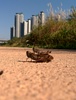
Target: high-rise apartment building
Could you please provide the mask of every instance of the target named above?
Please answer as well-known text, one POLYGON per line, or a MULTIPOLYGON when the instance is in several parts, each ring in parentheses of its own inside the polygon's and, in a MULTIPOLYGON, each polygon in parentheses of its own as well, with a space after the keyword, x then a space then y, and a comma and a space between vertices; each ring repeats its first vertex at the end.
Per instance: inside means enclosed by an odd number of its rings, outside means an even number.
POLYGON ((15 27, 11 27, 10 30, 10 38, 13 39, 11 38, 15 37, 15 27))
POLYGON ((45 21, 45 14, 42 10, 39 15, 39 24, 44 25, 45 21))
POLYGON ((23 24, 24 35, 27 35, 27 28, 28 22, 26 21, 24 21, 23 24))
POLYGON ((33 28, 38 26, 38 15, 32 15, 31 20, 31 27, 33 30, 33 28))
POLYGON ((23 13, 16 13, 15 18, 15 36, 18 37, 24 36, 22 35, 23 33, 23 29, 22 31, 23 24, 22 24, 24 20, 24 16, 23 13))
POLYGON ((31 19, 28 19, 27 24, 27 33, 30 33, 31 31, 31 19))

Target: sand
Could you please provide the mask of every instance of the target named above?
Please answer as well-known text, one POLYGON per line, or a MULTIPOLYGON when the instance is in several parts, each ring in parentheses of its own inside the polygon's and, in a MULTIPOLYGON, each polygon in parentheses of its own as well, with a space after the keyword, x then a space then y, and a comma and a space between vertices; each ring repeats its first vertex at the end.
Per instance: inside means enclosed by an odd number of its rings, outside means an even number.
POLYGON ((27 62, 26 59, 26 50, 30 50, 31 51, 32 49, 25 48, 7 47, 0 47, 0 71, 3 70, 3 73, 4 74, 0 75, 0 100, 76 100, 76 51, 68 50, 51 50, 52 52, 51 54, 54 58, 51 62, 47 63, 46 62, 42 63, 36 63, 33 61, 32 63, 30 59, 29 58, 27 62))

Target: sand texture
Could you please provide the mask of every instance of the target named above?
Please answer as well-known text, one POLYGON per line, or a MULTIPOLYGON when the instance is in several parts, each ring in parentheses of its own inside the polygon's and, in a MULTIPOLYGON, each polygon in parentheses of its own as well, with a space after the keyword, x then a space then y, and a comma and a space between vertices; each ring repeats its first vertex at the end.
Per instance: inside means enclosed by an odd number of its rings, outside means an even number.
POLYGON ((52 52, 51 54, 54 58, 51 62, 47 63, 46 62, 42 63, 36 63, 33 61, 32 63, 30 59, 29 58, 27 62, 26 59, 26 50, 28 50, 32 51, 32 49, 25 48, 7 47, 0 47, 0 71, 3 70, 3 73, 4 74, 0 75, 0 100, 76 100, 76 51, 71 50, 53 50, 52 48, 52 52))

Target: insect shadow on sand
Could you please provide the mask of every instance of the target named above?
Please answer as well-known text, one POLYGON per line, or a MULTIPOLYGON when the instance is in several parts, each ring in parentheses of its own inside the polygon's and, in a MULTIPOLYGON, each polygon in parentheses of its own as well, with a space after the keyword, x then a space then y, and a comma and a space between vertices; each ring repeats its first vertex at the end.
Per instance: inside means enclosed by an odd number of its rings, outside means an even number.
POLYGON ((37 62, 33 60, 34 61, 30 60, 32 61, 28 61, 18 60, 18 62, 20 62, 27 63, 25 62, 33 63, 37 63, 37 62))

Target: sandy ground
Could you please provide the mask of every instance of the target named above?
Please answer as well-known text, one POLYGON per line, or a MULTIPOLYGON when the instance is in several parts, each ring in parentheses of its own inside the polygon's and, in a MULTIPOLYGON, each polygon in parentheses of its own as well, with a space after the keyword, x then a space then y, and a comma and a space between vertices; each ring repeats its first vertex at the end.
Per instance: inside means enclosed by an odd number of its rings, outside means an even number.
POLYGON ((4 47, 0 47, 0 70, 2 70, 5 72, 1 75, 0 76, 0 100, 76 100, 76 51, 56 50, 52 50, 52 52, 51 54, 54 58, 51 62, 47 63, 40 63, 30 62, 30 58, 29 61, 26 61, 26 50, 30 50, 32 49, 24 48, 16 48, 4 47))

